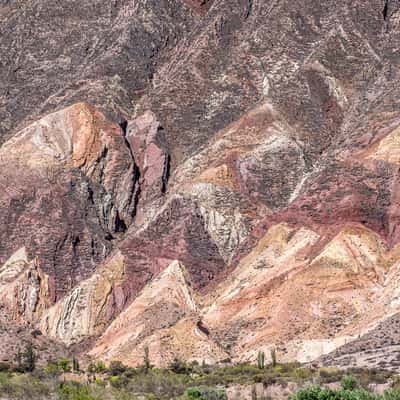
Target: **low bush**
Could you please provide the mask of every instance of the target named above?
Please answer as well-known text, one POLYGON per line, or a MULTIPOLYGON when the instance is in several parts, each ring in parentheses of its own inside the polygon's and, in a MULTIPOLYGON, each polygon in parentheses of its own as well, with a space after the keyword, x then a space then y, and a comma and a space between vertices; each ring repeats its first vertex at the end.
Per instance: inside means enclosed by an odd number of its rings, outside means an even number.
POLYGON ((66 384, 61 384, 58 391, 58 396, 60 400, 103 400, 104 398, 100 393, 95 391, 91 386, 74 383, 70 383, 66 384))
POLYGON ((116 376, 121 375, 127 371, 128 369, 122 362, 118 361, 112 361, 109 366, 108 370, 108 374, 112 376, 116 376))
POLYGON ((143 394, 150 393, 162 398, 169 399, 178 397, 182 395, 188 387, 194 384, 193 380, 190 376, 181 374, 175 374, 167 370, 152 369, 145 373, 135 375, 130 378, 125 388, 129 393, 143 394))
MULTIPOLYGON (((300 390, 288 398, 291 400, 400 400, 400 391, 392 390, 387 391, 382 395, 377 394, 363 389, 346 389, 342 388, 338 390, 329 389, 318 386, 311 386, 300 390)), ((351 382, 350 386, 354 386, 354 382, 351 382)), ((349 384, 350 380, 346 383, 349 384)))
POLYGON ((346 375, 342 377, 341 382, 341 386, 343 390, 352 390, 356 389, 358 385, 357 381, 353 376, 349 375, 346 375))
POLYGON ((400 380, 391 372, 358 368, 345 371, 334 368, 312 368, 302 367, 298 364, 278 364, 274 367, 270 364, 261 369, 254 365, 249 364, 214 366, 193 363, 189 364, 176 360, 169 369, 145 368, 146 367, 131 368, 118 363, 112 363, 107 367, 102 363, 90 365, 85 377, 83 373, 71 375, 64 373, 71 370, 69 361, 64 363, 59 361, 49 362, 45 368, 36 368, 34 372, 20 373, 10 370, 0 371, 0 397, 15 400, 133 400, 165 400, 173 399, 190 400, 195 399, 218 400, 225 399, 226 393, 217 387, 251 386, 257 383, 267 386, 278 385, 285 387, 291 382, 304 386, 316 382, 321 385, 332 382, 341 382, 341 390, 324 389, 318 386, 311 386, 293 395, 291 400, 400 400, 400 380), (371 383, 389 382, 393 382, 392 389, 381 396, 372 393, 367 390, 371 383), (69 377, 79 382, 68 382, 69 377))
POLYGON ((184 400, 227 400, 227 395, 223 389, 213 388, 205 386, 200 386, 198 387, 194 387, 187 389, 181 399, 184 400))
POLYGON ((318 372, 319 377, 320 379, 320 383, 329 383, 336 382, 340 381, 344 373, 343 371, 337 368, 320 368, 318 372))
POLYGON ((50 389, 48 385, 40 380, 35 378, 28 374, 16 374, 0 373, 0 396, 9 397, 19 399, 37 399, 45 397, 50 394, 50 389))
POLYGON ((367 388, 372 383, 379 384, 386 383, 390 378, 393 374, 391 372, 377 369, 357 368, 351 368, 346 371, 346 373, 357 377, 358 382, 361 387, 367 388))
POLYGON ((303 381, 310 379, 314 374, 316 372, 309 368, 296 368, 293 372, 293 374, 296 379, 296 380, 303 381))
POLYGON ((4 362, 0 362, 0 372, 6 372, 11 370, 11 368, 10 364, 4 362))

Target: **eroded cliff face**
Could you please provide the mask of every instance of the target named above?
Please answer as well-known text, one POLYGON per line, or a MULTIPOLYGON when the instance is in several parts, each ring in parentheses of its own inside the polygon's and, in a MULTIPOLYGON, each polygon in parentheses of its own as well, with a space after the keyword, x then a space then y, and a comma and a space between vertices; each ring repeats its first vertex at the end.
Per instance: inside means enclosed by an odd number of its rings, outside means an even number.
MULTIPOLYGON (((399 310, 399 237, 400 90, 396 84, 399 75, 400 11, 395 1, 286 1, 246 0, 184 1, 122 0, 104 4, 73 3, 69 6, 38 0, 22 4, 0 3, 1 29, 0 130, 0 305, 8 319, 1 321, 6 330, 38 328, 45 338, 107 362, 117 358, 130 366, 142 363, 144 347, 149 347, 152 363, 165 366, 174 358, 213 362, 254 360, 258 351, 276 348, 279 360, 315 361, 345 365, 382 363, 382 356, 366 357, 365 346, 379 345, 382 355, 394 348, 399 310), (54 37, 51 48, 38 52, 42 19, 51 14, 56 28, 62 23, 67 36, 52 35, 52 27, 44 30, 43 36, 54 37), (378 336, 384 326, 385 338, 378 336)), ((388 357, 385 366, 396 369, 396 359, 388 357)))
POLYGON ((23 324, 30 323, 39 317, 42 313, 51 303, 51 299, 53 296, 51 283, 48 275, 43 272, 37 264, 36 260, 29 261, 25 248, 23 247, 10 257, 0 270, 1 299, 0 302, 5 309, 9 317, 23 324))
POLYGON ((207 330, 201 326, 199 306, 196 302, 195 295, 186 277, 187 273, 186 268, 177 261, 173 261, 160 275, 147 285, 129 307, 116 318, 92 349, 90 355, 96 358, 100 358, 110 361, 116 358, 128 364, 139 365, 146 346, 151 350, 153 360, 159 365, 168 365, 177 357, 199 361, 204 360, 211 362, 226 358, 227 354, 214 342, 210 339, 207 330))
POLYGON ((125 231, 134 217, 138 187, 136 167, 133 158, 120 127, 107 121, 103 115, 84 103, 79 103, 47 116, 24 129, 0 148, 0 162, 2 173, 0 179, 0 220, 3 227, 0 234, 0 263, 4 263, 13 252, 24 246, 30 258, 35 258, 38 266, 51 277, 53 301, 65 294, 81 280, 93 273, 97 265, 108 255, 119 235, 125 231))

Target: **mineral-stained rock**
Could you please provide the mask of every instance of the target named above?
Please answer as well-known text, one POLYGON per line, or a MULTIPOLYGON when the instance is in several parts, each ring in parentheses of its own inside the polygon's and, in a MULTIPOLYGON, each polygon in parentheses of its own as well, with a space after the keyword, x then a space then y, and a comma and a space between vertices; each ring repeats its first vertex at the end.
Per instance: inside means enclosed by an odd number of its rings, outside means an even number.
POLYGON ((29 126, 3 145, 0 150, 0 167, 3 172, 0 178, 0 220, 3 228, 0 233, 0 262, 4 262, 17 249, 24 245, 30 259, 34 258, 42 270, 55 280, 54 299, 69 290, 81 279, 87 277, 110 251, 113 238, 117 238, 131 223, 134 216, 137 186, 136 175, 136 166, 119 127, 107 121, 103 115, 84 103, 78 103, 68 108, 49 115, 29 126))
POLYGON ((238 160, 238 170, 243 188, 243 192, 248 193, 254 199, 266 204, 269 208, 273 209, 281 207, 285 205, 289 202, 302 178, 305 170, 305 165, 304 156, 300 147, 293 141, 280 135, 269 137, 265 144, 242 156, 238 160), (286 174, 282 174, 282 169, 286 169, 286 174))
MULTIPOLYGON (((13 333, 18 329, 26 336, 32 327, 40 329, 45 337, 108 361, 115 358, 136 366, 148 345, 155 364, 165 365, 176 355, 185 359, 253 361, 258 351, 275 347, 280 360, 311 361, 320 357, 331 364, 351 365, 356 354, 367 362, 361 346, 376 344, 386 352, 394 350, 400 301, 400 145, 400 91, 399 87, 400 9, 396 1, 370 0, 340 1, 288 0, 134 0, 57 2, 45 0, 0 2, 0 310, 0 324, 13 333), (378 332, 391 326, 381 338, 378 332)), ((393 356, 385 366, 396 366, 393 356)), ((374 353, 374 365, 383 360, 374 353)))
POLYGON ((220 275, 225 273, 223 261, 215 245, 205 229, 200 211, 191 203, 181 198, 173 198, 159 213, 150 224, 139 231, 128 235, 120 244, 118 250, 107 258, 97 272, 77 286, 46 313, 39 324, 40 328, 50 336, 68 344, 75 343, 85 338, 100 334, 113 319, 133 301, 143 287, 169 265, 178 256, 190 266, 187 273, 191 278, 195 289, 204 290, 211 281, 216 281, 220 275), (170 229, 171 218, 177 222, 174 229, 170 229), (148 239, 157 236, 157 241, 148 239))
POLYGON ((241 354, 238 359, 250 359, 256 356, 256 349, 261 348, 269 349, 271 340, 277 346, 280 359, 297 359, 301 361, 308 361, 346 342, 355 332, 361 318, 372 312, 371 307, 378 303, 374 293, 380 286, 387 270, 384 244, 374 233, 357 226, 346 227, 327 243, 324 237, 304 228, 294 229, 284 225, 273 226, 256 247, 239 265, 236 271, 221 286, 220 293, 211 303, 204 316, 205 323, 213 334, 220 342, 233 347, 232 354, 241 354), (345 331, 348 324, 353 324, 353 331, 345 331))
POLYGON ((39 365, 45 364, 47 360, 68 355, 69 351, 64 345, 53 341, 36 329, 32 322, 38 319, 51 304, 51 300, 54 296, 54 282, 40 268, 35 260, 29 260, 26 250, 23 246, 11 256, 0 268, 0 359, 10 363, 15 362, 15 356, 18 351, 23 351, 28 343, 32 343, 36 347, 41 349, 41 355, 38 361, 39 365))
POLYGON ((54 284, 44 272, 39 269, 35 260, 29 262, 25 248, 21 248, 14 254, 9 259, 0 269, 0 305, 7 310, 8 315, 16 322, 25 323, 30 323, 40 316, 51 303, 51 299, 53 298, 54 284))
POLYGON ((96 105, 116 123, 130 117, 133 100, 141 96, 151 83, 155 69, 193 26, 198 18, 189 7, 183 5, 181 0, 162 1, 156 0, 115 0, 105 3, 100 0, 90 2, 78 0, 60 3, 49 0, 36 0, 27 2, 19 0, 11 2, 0 2, 0 29, 2 36, 0 47, 0 74, 2 78, 0 82, 0 142, 4 142, 23 125, 56 109, 84 100, 96 105))
POLYGON ((227 356, 196 324, 200 319, 198 306, 195 301, 194 294, 187 280, 185 268, 175 260, 156 278, 146 286, 130 306, 114 320, 91 352, 92 356, 108 360, 119 359, 128 364, 137 365, 142 362, 144 348, 147 344, 151 350, 151 359, 159 365, 167 366, 175 357, 179 357, 190 360, 200 360, 215 361, 227 356), (160 346, 157 341, 161 341, 160 346))
POLYGON ((137 211, 135 224, 139 226, 143 223, 144 219, 143 215, 147 204, 148 203, 157 201, 165 192, 167 188, 170 170, 170 157, 168 153, 164 148, 165 144, 163 129, 153 113, 149 111, 128 123, 126 129, 126 139, 138 168, 138 174, 140 189, 140 202, 136 206, 137 211))
POLYGON ((125 297, 121 285, 124 279, 125 267, 124 257, 119 253, 116 253, 99 271, 73 289, 69 294, 52 307, 43 315, 39 324, 39 329, 50 337, 58 339, 68 345, 72 344, 91 336, 99 335, 111 320, 118 310, 122 310, 125 303, 125 297))

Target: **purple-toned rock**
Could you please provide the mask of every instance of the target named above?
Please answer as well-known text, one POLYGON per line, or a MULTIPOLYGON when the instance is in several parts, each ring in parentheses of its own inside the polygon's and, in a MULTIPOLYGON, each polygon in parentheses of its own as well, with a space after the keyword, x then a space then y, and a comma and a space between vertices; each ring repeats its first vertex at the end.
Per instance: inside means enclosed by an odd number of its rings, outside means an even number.
POLYGON ((163 149, 165 140, 162 127, 156 117, 152 112, 146 112, 145 114, 128 123, 126 137, 139 170, 141 191, 139 211, 146 203, 156 199, 166 191, 169 175, 169 154, 163 149))
POLYGON ((5 262, 18 248, 25 247, 30 259, 36 258, 39 267, 55 281, 55 294, 57 298, 63 295, 82 279, 88 277, 111 250, 113 243, 130 225, 134 217, 137 185, 134 161, 125 142, 122 132, 118 126, 107 121, 103 115, 84 103, 79 103, 68 108, 47 116, 26 128, 2 146, 0 150, 0 165, 3 172, 0 178, 0 222, 6 228, 0 231, 0 264, 5 262))

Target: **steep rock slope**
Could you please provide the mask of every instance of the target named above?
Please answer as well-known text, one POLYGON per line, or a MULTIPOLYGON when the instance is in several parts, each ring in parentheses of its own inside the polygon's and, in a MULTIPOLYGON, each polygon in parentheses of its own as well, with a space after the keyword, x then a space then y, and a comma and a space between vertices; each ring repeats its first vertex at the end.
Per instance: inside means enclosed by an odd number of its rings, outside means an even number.
POLYGON ((148 285, 127 309, 116 318, 103 335, 90 353, 92 356, 110 361, 114 359, 118 359, 129 364, 133 361, 137 364, 144 353, 144 347, 148 346, 151 352, 153 361, 158 365, 167 365, 176 358, 183 358, 191 360, 214 362, 227 356, 208 336, 207 332, 202 331, 199 316, 199 309, 192 290, 185 276, 187 274, 185 267, 174 261, 155 279, 148 285))
POLYGON ((175 355, 190 360, 254 360, 258 351, 276 348, 280 360, 339 362, 355 346, 379 332, 399 311, 399 145, 400 110, 398 80, 400 13, 397 1, 277 1, 271 0, 157 1, 147 0, 113 1, 106 5, 84 3, 65 5, 38 0, 22 3, 1 2, 1 103, 0 194, 0 303, 9 315, 18 315, 18 325, 38 328, 45 336, 99 359, 120 359, 132 366, 142 362, 144 345, 150 348, 153 363, 166 365, 175 355), (54 17, 54 28, 38 28, 48 13, 54 17), (54 36, 52 45, 39 51, 41 36, 54 36), (66 36, 50 34, 63 21, 66 36), (14 300, 7 291, 21 294, 14 300), (320 358, 338 348, 337 353, 320 358))
POLYGON ((31 259, 36 258, 41 268, 50 276, 55 300, 69 290, 81 279, 87 277, 110 251, 114 239, 129 226, 134 216, 136 181, 136 166, 119 126, 106 121, 103 115, 82 102, 68 108, 49 115, 24 129, 2 146, 0 150, 0 162, 2 173, 0 179, 0 220, 3 227, 0 234, 0 263, 4 263, 14 251, 25 246, 31 259), (124 191, 118 190, 122 186, 124 191))
POLYGON ((150 84, 157 64, 191 27, 196 19, 190 9, 179 0, 113 0, 109 2, 73 0, 67 3, 40 0, 16 1, 1 0, 0 5, 0 31, 2 38, 0 46, 0 73, 2 77, 0 84, 0 137, 1 143, 26 121, 76 101, 87 101, 99 107, 117 122, 122 121, 131 114, 132 104, 150 84))

